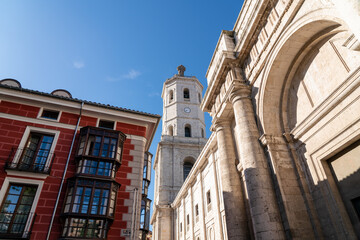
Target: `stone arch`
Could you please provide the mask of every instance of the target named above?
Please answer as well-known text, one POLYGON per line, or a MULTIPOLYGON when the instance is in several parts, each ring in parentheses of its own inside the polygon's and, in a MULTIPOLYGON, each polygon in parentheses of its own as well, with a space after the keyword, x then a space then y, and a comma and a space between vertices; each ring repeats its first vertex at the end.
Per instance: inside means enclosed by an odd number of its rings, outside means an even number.
POLYGON ((183 91, 183 96, 185 100, 189 100, 190 98, 190 92, 188 88, 185 88, 183 91))
MULTIPOLYGON (((345 231, 352 231, 349 218, 346 213, 340 196, 333 181, 326 157, 315 157, 317 149, 313 146, 316 139, 320 146, 331 146, 325 140, 318 138, 313 138, 312 142, 309 141, 311 133, 317 130, 316 125, 318 120, 310 120, 307 129, 303 128, 303 133, 308 131, 309 135, 303 138, 296 134, 298 128, 303 126, 307 119, 312 119, 317 108, 342 84, 342 80, 351 70, 351 66, 347 67, 347 72, 341 74, 343 78, 333 77, 341 67, 345 69, 340 59, 342 54, 336 51, 336 43, 340 38, 343 44, 350 33, 345 23, 337 17, 337 13, 330 9, 325 10, 316 10, 295 21, 286 29, 278 40, 267 60, 264 67, 264 74, 260 84, 257 111, 263 133, 273 136, 278 137, 285 133, 293 133, 298 141, 291 145, 297 149, 289 152, 291 153, 283 159, 291 159, 295 162, 290 166, 295 166, 303 184, 305 191, 312 189, 311 194, 318 196, 313 205, 322 215, 318 215, 321 227, 326 228, 324 232, 326 239, 336 235, 340 238, 346 235, 345 231), (306 86, 301 86, 309 77, 313 68, 320 63, 324 64, 317 69, 328 71, 312 78, 313 89, 306 90, 306 86), (333 47, 332 56, 326 59, 321 54, 330 54, 331 51, 320 52, 327 46, 333 47), (339 227, 340 223, 346 225, 347 229, 339 227), (320 84, 328 85, 316 89, 320 84), (315 95, 318 99, 310 99, 315 95), (333 61, 339 61, 337 66, 333 61)), ((272 156, 271 160, 275 164, 283 165, 282 159, 272 156)), ((360 54, 344 47, 342 51, 355 55, 360 54)), ((325 154, 335 154, 335 148, 325 154)), ((329 112, 324 111, 323 116, 328 116, 329 112)), ((284 143, 280 139, 277 145, 284 143)), ((277 177, 281 178, 279 172, 277 177)))
POLYGON ((192 133, 191 130, 192 132, 191 125, 190 124, 186 124, 184 128, 184 132, 185 132, 184 136, 187 137, 192 137, 192 133))
POLYGON ((257 110, 263 133, 279 136, 290 130, 283 124, 284 117, 282 113, 286 112, 286 107, 283 101, 287 97, 285 89, 288 83, 287 82, 292 77, 288 77, 297 69, 296 65, 312 47, 320 41, 332 34, 346 30, 341 26, 345 24, 338 18, 329 15, 330 12, 325 14, 322 9, 311 13, 293 23, 285 30, 283 35, 277 42, 265 66, 265 70, 259 91, 259 104, 257 110))
POLYGON ((169 92, 169 98, 168 102, 171 103, 174 101, 174 92, 175 91, 171 90, 169 92))
POLYGON ((174 129, 172 125, 171 125, 169 126, 168 127, 168 135, 173 136, 174 136, 174 129))

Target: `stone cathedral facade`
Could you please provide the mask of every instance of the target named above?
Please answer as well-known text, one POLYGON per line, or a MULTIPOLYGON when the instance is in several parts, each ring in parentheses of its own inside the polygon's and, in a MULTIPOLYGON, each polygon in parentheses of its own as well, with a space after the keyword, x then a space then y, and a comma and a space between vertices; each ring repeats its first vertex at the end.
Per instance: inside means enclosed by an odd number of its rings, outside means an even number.
MULTIPOLYGON (((233 30, 222 31, 206 74, 208 85, 200 106, 204 112, 209 112, 212 118, 212 132, 181 187, 172 188, 172 195, 164 201, 154 203, 153 228, 153 239, 192 239, 196 240, 255 239, 360 239, 360 44, 360 2, 355 0, 245 0, 233 30)), ((170 174, 167 164, 170 158, 160 154, 160 143, 155 164, 156 171, 170 174)), ((168 181, 161 185, 161 173, 156 179, 155 199, 163 197, 162 191, 172 186, 168 181)), ((163 99, 171 95, 170 89, 164 88, 163 99)), ((185 165, 179 165, 178 172, 185 171, 185 165)), ((163 129, 163 139, 169 135, 163 129)))

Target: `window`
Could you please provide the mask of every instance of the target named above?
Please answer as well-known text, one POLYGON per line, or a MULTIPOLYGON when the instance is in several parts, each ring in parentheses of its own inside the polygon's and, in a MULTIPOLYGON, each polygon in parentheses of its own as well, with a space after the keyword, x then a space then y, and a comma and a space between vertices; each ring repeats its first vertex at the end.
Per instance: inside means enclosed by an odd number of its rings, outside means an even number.
POLYGON ((205 130, 201 128, 201 137, 204 138, 205 136, 204 131, 205 130))
POLYGON ((145 179, 143 179, 142 192, 143 195, 148 195, 148 190, 150 183, 151 182, 145 179))
POLYGON ((140 229, 145 230, 149 230, 150 222, 150 208, 151 200, 143 197, 141 205, 140 223, 140 229))
POLYGON ((169 126, 168 129, 168 135, 173 136, 173 126, 169 126))
POLYGON ((185 128, 185 137, 191 137, 191 126, 190 125, 186 125, 185 128))
POLYGON ((185 88, 183 93, 184 99, 185 100, 189 100, 190 98, 189 89, 185 88))
POLYGON ((151 166, 152 154, 148 152, 145 152, 144 155, 144 162, 143 175, 143 179, 145 179, 149 181, 151 180, 151 166))
POLYGON ((198 93, 198 98, 200 104, 201 102, 201 95, 202 94, 198 93))
POLYGON ((11 151, 5 164, 5 169, 14 170, 18 170, 18 174, 22 174, 23 172, 27 172, 22 175, 29 177, 30 176, 40 178, 44 178, 47 176, 36 174, 41 173, 49 174, 51 169, 51 165, 55 157, 54 150, 60 133, 59 131, 29 126, 27 126, 25 130, 22 138, 19 144, 13 147, 11 151))
POLYGON ((116 166, 111 162, 97 160, 85 159, 81 159, 79 162, 77 169, 77 173, 79 173, 91 175, 95 175, 115 178, 116 166))
POLYGON ((189 162, 185 162, 183 168, 183 173, 184 181, 185 181, 191 170, 193 166, 193 164, 189 162))
POLYGON ((170 90, 169 95, 169 103, 173 102, 174 96, 173 90, 170 90))
POLYGON ((211 190, 207 191, 206 195, 207 207, 208 212, 211 211, 211 196, 210 191, 211 190))
POLYGON ((8 235, 13 237, 18 236, 20 239, 25 233, 25 235, 30 231, 26 228, 28 224, 33 218, 33 213, 30 212, 32 207, 37 190, 37 186, 31 185, 27 185, 12 183, 10 184, 3 202, 2 201, 0 216, 0 236, 8 235))
POLYGON ((108 129, 114 129, 114 123, 115 125, 114 121, 100 120, 99 121, 98 127, 108 129))
POLYGON ((59 115, 59 111, 51 110, 43 109, 42 113, 40 117, 43 118, 54 120, 58 120, 59 115))
POLYGON ((91 238, 92 239, 96 238, 101 239, 105 239, 107 234, 108 226, 108 221, 106 220, 100 219, 96 219, 76 218, 70 217, 65 220, 65 222, 62 234, 63 237, 91 238))
POLYGON ((207 201, 207 204, 210 204, 211 202, 211 198, 210 189, 206 194, 207 199, 206 197, 207 201))
POLYGON ((180 232, 182 232, 182 223, 180 223, 180 232))
POLYGON ((190 220, 189 215, 188 213, 186 218, 187 222, 186 220, 187 227, 187 231, 189 231, 190 220))
POLYGON ((197 203, 195 206, 195 217, 197 223, 199 220, 199 208, 197 203))
POLYGON ((211 240, 214 240, 215 239, 214 234, 213 228, 210 228, 209 233, 209 238, 207 239, 211 240))
POLYGON ((16 169, 26 171, 40 172, 49 173, 50 171, 50 161, 47 160, 51 159, 54 153, 50 152, 54 139, 54 135, 47 135, 39 133, 31 132, 30 133, 27 140, 23 148, 19 148, 16 154, 20 156, 17 162, 11 163, 8 167, 12 169, 16 169))
POLYGON ((116 159, 120 163, 121 158, 123 142, 125 141, 126 135, 119 131, 100 129, 102 128, 90 127, 89 126, 81 129, 80 134, 80 139, 77 153, 77 157, 84 156, 82 157, 88 156, 93 158, 96 157, 107 158, 107 160, 112 160, 116 159))
MULTIPOLYGON (((87 149, 86 147, 85 155, 98 157, 110 158, 114 158, 115 156, 116 149, 117 143, 117 139, 115 138, 106 137, 102 136, 90 135, 87 142, 87 149)), ((83 153, 83 149, 85 144, 85 140, 86 138, 84 135, 81 139, 80 146, 79 145, 78 155, 84 154, 83 153)))
POLYGON ((93 215, 113 217, 114 213, 116 193, 118 188, 117 184, 109 182, 97 181, 85 179, 76 179, 75 181, 69 182, 69 186, 67 194, 65 200, 64 213, 76 213, 82 215, 93 215))

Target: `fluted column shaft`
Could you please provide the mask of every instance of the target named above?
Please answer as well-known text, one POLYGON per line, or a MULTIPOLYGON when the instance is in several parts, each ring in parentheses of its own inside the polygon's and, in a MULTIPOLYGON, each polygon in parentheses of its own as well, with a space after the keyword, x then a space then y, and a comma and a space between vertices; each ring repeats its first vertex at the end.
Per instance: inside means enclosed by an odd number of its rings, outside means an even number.
POLYGON ((218 148, 218 157, 222 190, 223 194, 228 239, 249 239, 249 233, 247 224, 246 211, 244 203, 244 198, 239 177, 236 169, 234 145, 229 121, 225 121, 221 122, 217 122, 215 126, 218 148))
POLYGON ((284 239, 285 237, 278 206, 276 200, 275 193, 272 182, 269 167, 264 152, 259 141, 259 132, 256 125, 254 112, 251 100, 251 87, 245 83, 238 68, 232 71, 233 81, 233 90, 230 99, 233 105, 235 119, 238 137, 236 136, 239 142, 240 161, 243 169, 243 175, 245 183, 245 187, 247 192, 254 233, 256 239, 284 239))

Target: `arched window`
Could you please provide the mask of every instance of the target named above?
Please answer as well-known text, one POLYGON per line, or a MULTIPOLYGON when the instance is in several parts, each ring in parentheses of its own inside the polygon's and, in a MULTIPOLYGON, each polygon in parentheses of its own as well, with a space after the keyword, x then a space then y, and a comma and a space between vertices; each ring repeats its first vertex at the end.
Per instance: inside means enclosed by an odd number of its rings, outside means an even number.
POLYGON ((168 129, 168 135, 173 136, 173 126, 169 126, 168 129))
POLYGON ((205 136, 204 131, 205 130, 201 128, 201 137, 204 138, 205 136))
POLYGON ((183 173, 184 181, 185 181, 191 170, 195 161, 192 157, 187 157, 184 161, 183 169, 183 173))
POLYGON ((170 90, 169 95, 169 102, 170 104, 173 100, 174 99, 174 95, 173 90, 170 90))
POLYGON ((185 88, 184 91, 184 99, 187 100, 185 99, 190 99, 189 89, 185 88))
POLYGON ((199 92, 198 95, 199 103, 201 103, 201 94, 199 92))
POLYGON ((212 228, 210 228, 209 233, 209 238, 207 239, 211 240, 214 240, 214 232, 212 228))
POLYGON ((191 137, 191 126, 190 125, 186 125, 185 128, 185 137, 191 137))

